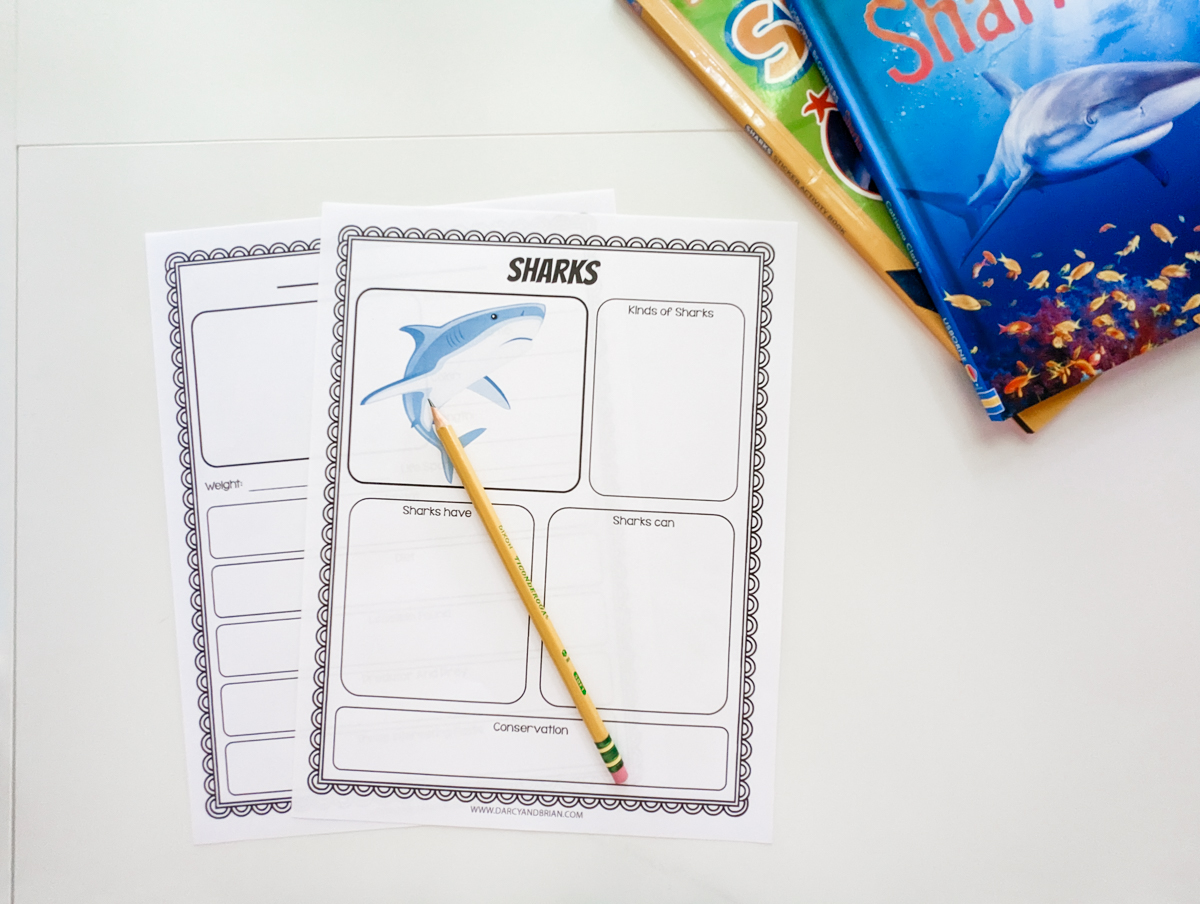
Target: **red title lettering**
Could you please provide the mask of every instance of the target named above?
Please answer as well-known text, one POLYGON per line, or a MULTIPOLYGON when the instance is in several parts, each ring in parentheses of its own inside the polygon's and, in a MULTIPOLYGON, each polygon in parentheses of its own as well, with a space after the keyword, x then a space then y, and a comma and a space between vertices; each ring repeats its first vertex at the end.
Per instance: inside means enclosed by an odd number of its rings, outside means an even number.
MULTIPOLYGON (((898 83, 911 84, 921 81, 933 71, 935 65, 934 50, 943 63, 956 59, 950 42, 956 43, 964 55, 978 49, 971 29, 964 20, 961 4, 972 6, 976 0, 912 0, 915 10, 919 12, 933 50, 919 37, 882 27, 877 20, 878 10, 906 11, 909 0, 869 0, 864 11, 864 20, 870 33, 877 38, 906 48, 916 54, 916 67, 906 72, 895 66, 888 69, 887 74, 898 83)), ((1016 25, 1005 6, 1005 0, 981 0, 981 7, 973 22, 974 33, 985 44, 1016 30, 1016 25)), ((1007 0, 1023 25, 1031 25, 1034 18, 1026 0, 1007 0)), ((1066 0, 1053 0, 1054 9, 1064 8, 1066 0)))

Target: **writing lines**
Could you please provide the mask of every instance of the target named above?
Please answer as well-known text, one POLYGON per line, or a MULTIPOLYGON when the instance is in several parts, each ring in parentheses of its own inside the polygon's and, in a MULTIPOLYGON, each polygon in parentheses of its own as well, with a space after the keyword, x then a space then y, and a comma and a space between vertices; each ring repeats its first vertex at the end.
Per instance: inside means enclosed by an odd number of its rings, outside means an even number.
MULTIPOLYGON (((358 501, 350 513, 340 661, 341 682, 349 693, 359 696, 496 703, 514 703, 525 692, 529 638, 528 619, 519 616, 521 604, 471 505, 370 498, 358 501)), ((515 547, 526 561, 532 561, 533 517, 525 508, 513 505, 496 506, 515 547)))
MULTIPOLYGON (((548 529, 544 598, 548 610, 565 638, 571 638, 572 657, 587 664, 588 687, 602 709, 685 714, 717 714, 726 704, 728 689, 734 570, 735 531, 730 521, 719 515, 683 513, 620 512, 586 509, 561 509, 551 517, 548 529)), ((543 659, 540 692, 553 706, 568 707, 572 703, 550 663, 543 659)))

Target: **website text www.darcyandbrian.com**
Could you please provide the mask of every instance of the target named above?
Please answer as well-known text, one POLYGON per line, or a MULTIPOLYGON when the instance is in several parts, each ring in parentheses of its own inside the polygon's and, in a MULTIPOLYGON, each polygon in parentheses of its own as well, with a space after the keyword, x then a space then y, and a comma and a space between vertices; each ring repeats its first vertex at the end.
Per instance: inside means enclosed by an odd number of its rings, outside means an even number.
POLYGON ((577 819, 583 818, 583 813, 578 811, 567 811, 539 808, 517 807, 502 807, 479 805, 471 805, 472 814, 509 815, 577 819))

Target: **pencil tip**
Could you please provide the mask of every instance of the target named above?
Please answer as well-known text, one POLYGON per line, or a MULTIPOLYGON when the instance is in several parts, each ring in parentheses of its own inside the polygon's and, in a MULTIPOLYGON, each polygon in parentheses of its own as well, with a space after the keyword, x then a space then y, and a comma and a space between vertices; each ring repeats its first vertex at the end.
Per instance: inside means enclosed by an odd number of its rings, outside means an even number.
POLYGON ((440 412, 430 399, 428 401, 434 426, 439 429, 446 426, 446 422, 440 412))

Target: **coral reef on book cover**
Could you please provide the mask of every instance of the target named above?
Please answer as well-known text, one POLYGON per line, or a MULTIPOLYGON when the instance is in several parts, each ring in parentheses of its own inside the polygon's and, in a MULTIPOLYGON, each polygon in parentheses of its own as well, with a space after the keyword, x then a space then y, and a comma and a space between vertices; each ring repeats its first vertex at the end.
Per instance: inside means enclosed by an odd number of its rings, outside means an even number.
POLYGON ((967 371, 994 417, 1006 417, 1200 326, 1200 23, 1194 0, 868 0, 792 0, 859 130, 899 220, 964 351, 967 371))

